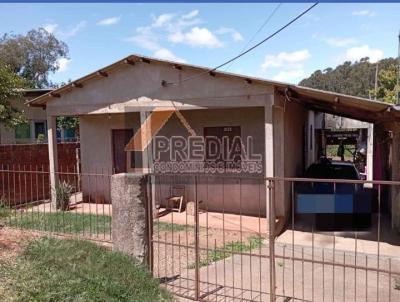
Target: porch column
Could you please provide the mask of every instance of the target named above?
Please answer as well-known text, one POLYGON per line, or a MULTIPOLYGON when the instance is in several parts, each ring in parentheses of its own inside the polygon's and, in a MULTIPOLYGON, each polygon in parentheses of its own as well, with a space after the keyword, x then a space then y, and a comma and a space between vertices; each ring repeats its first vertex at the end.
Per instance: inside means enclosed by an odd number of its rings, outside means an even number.
MULTIPOLYGON (((400 125, 396 123, 395 127, 393 127, 393 136, 391 148, 391 179, 394 181, 400 181, 400 125)), ((394 185, 391 188, 391 201, 392 223, 392 228, 400 230, 400 186, 394 185)))
POLYGON ((374 150, 374 138, 373 140, 374 134, 374 126, 372 123, 368 125, 367 145, 367 157, 366 161, 367 169, 366 173, 367 175, 367 180, 373 180, 373 168, 374 160, 373 162, 374 154, 373 156, 374 150))
POLYGON ((151 139, 152 141, 151 134, 151 119, 150 114, 149 112, 141 111, 140 113, 141 133, 142 155, 142 168, 143 172, 149 172, 151 167, 152 167, 152 148, 151 139))
POLYGON ((315 112, 311 110, 308 113, 308 121, 307 126, 308 124, 307 131, 307 144, 306 148, 307 152, 307 166, 306 168, 310 165, 315 162, 315 157, 316 153, 315 146, 315 112))
MULTIPOLYGON (((153 146, 151 137, 148 137, 152 134, 151 116, 150 112, 142 111, 140 113, 140 120, 142 128, 141 129, 142 133, 141 137, 142 141, 142 147, 147 143, 147 147, 142 150, 142 168, 144 173, 153 173, 153 146)), ((155 201, 155 176, 151 174, 150 179, 150 185, 151 197, 152 209, 154 210, 156 206, 155 201)), ((153 211, 153 215, 156 215, 156 211, 153 211)))
POLYGON ((56 188, 58 184, 58 177, 56 173, 58 170, 58 162, 57 145, 56 128, 57 130, 56 123, 56 116, 47 115, 47 131, 48 143, 49 165, 50 188, 51 190, 50 194, 51 196, 51 202, 55 204, 56 202, 56 188))

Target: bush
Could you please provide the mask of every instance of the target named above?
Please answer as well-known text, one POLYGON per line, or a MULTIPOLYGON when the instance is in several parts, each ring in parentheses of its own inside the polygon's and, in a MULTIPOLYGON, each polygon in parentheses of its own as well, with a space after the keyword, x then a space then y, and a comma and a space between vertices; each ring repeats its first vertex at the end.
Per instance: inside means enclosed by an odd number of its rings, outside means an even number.
POLYGON ((56 208, 64 211, 69 209, 70 198, 72 194, 73 190, 73 186, 68 183, 65 180, 56 187, 56 208))

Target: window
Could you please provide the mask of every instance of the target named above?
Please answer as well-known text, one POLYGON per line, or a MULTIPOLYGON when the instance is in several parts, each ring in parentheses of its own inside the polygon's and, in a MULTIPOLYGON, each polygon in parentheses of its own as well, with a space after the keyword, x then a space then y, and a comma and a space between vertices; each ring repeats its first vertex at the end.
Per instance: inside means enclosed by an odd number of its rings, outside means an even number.
POLYGON ((30 129, 30 124, 28 123, 18 125, 15 129, 15 138, 19 140, 29 140, 31 136, 30 129))
POLYGON ((204 127, 205 147, 205 158, 206 162, 210 163, 217 163, 224 162, 223 166, 226 168, 233 167, 241 161, 241 152, 242 148, 241 143, 241 126, 226 126, 222 127, 204 127))
POLYGON ((41 122, 34 122, 34 137, 36 140, 39 136, 40 135, 44 135, 42 136, 46 137, 46 123, 43 121, 39 121, 41 122))

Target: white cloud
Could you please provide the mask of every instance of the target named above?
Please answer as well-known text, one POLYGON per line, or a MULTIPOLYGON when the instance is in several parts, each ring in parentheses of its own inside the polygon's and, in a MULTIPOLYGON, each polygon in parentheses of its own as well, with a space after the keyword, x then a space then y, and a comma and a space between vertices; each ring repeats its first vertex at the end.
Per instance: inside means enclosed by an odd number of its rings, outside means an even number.
POLYGON ((57 72, 64 72, 68 70, 69 68, 69 66, 72 60, 70 59, 65 58, 61 58, 57 61, 57 65, 59 66, 59 70, 58 68, 57 72))
POLYGON ((371 17, 375 16, 375 12, 373 11, 367 10, 369 9, 366 9, 362 10, 354 11, 353 10, 352 15, 357 16, 366 16, 371 17))
POLYGON ((362 58, 369 57, 370 61, 370 62, 374 63, 383 58, 383 51, 379 49, 373 49, 371 48, 367 45, 362 45, 364 46, 349 48, 346 52, 343 59, 345 60, 352 61, 356 61, 361 59, 362 58))
POLYGON ((219 48, 223 46, 223 44, 218 38, 218 37, 205 27, 199 28, 201 27, 193 27, 191 30, 185 33, 181 32, 177 32, 172 34, 168 36, 169 41, 176 43, 181 43, 196 47, 215 48, 219 48))
POLYGON ((69 38, 74 36, 80 31, 84 28, 86 27, 87 22, 85 21, 80 21, 80 22, 68 30, 66 31, 60 31, 57 33, 61 36, 60 37, 64 39, 69 38))
POLYGON ((50 24, 45 24, 43 27, 46 31, 50 33, 54 33, 58 27, 58 24, 54 23, 48 23, 50 24))
POLYGON ((194 10, 186 14, 182 15, 182 19, 191 19, 195 17, 199 14, 199 10, 194 10))
POLYGON ((159 27, 163 26, 168 23, 173 19, 175 15, 173 14, 162 14, 157 17, 153 17, 153 22, 151 26, 154 27, 159 27))
POLYGON ((357 43, 357 41, 355 38, 349 37, 340 38, 338 37, 329 37, 327 38, 321 39, 327 44, 334 47, 347 47, 353 44, 357 43))
POLYGON ((261 66, 263 70, 273 67, 297 68, 301 67, 304 63, 312 57, 308 49, 302 49, 304 50, 295 51, 290 53, 282 52, 277 55, 266 55, 264 61, 261 66))
POLYGON ((273 80, 285 82, 296 83, 302 79, 306 75, 304 68, 305 63, 312 57, 308 49, 303 49, 291 52, 281 52, 275 55, 266 55, 262 64, 261 65, 261 70, 262 76, 269 76, 273 75, 272 78, 273 80), (265 74, 268 72, 268 75, 265 74))
POLYGON ((230 34, 233 40, 233 41, 237 42, 242 41, 244 40, 242 35, 236 30, 232 28, 222 27, 216 31, 216 34, 222 35, 225 34, 230 34))
POLYGON ((273 78, 273 80, 285 82, 296 83, 303 78, 304 78, 305 74, 304 70, 302 69, 295 69, 293 70, 280 71, 277 75, 276 74, 273 78))
POLYGON ((154 52, 153 56, 157 58, 162 59, 179 62, 183 63, 187 62, 185 60, 179 57, 178 57, 169 50, 165 48, 160 48, 154 52))
POLYGON ((204 26, 200 26, 203 22, 199 17, 199 10, 196 9, 185 13, 165 13, 155 16, 151 16, 151 20, 150 24, 136 28, 136 34, 124 40, 131 42, 144 49, 154 52, 162 49, 161 53, 166 56, 164 43, 181 44, 188 45, 192 47, 207 48, 211 49, 223 47, 225 44, 223 40, 230 39, 234 41, 242 41, 243 38, 239 32, 232 28, 222 27, 218 30, 214 31, 204 26))
POLYGON ((114 16, 116 17, 111 17, 103 19, 97 22, 96 24, 102 26, 108 26, 116 24, 120 21, 121 17, 118 17, 114 16))

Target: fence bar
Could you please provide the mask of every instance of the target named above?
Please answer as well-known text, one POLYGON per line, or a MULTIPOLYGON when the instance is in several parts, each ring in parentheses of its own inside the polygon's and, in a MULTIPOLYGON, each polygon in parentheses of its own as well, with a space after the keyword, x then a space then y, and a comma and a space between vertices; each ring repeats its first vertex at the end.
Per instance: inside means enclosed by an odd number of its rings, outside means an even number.
POLYGON ((275 260, 275 207, 274 202, 275 204, 274 191, 274 182, 269 180, 267 183, 267 187, 269 194, 269 198, 267 199, 269 210, 268 221, 269 219, 269 257, 270 279, 270 301, 273 302, 276 300, 276 295, 275 291, 276 287, 275 260))

